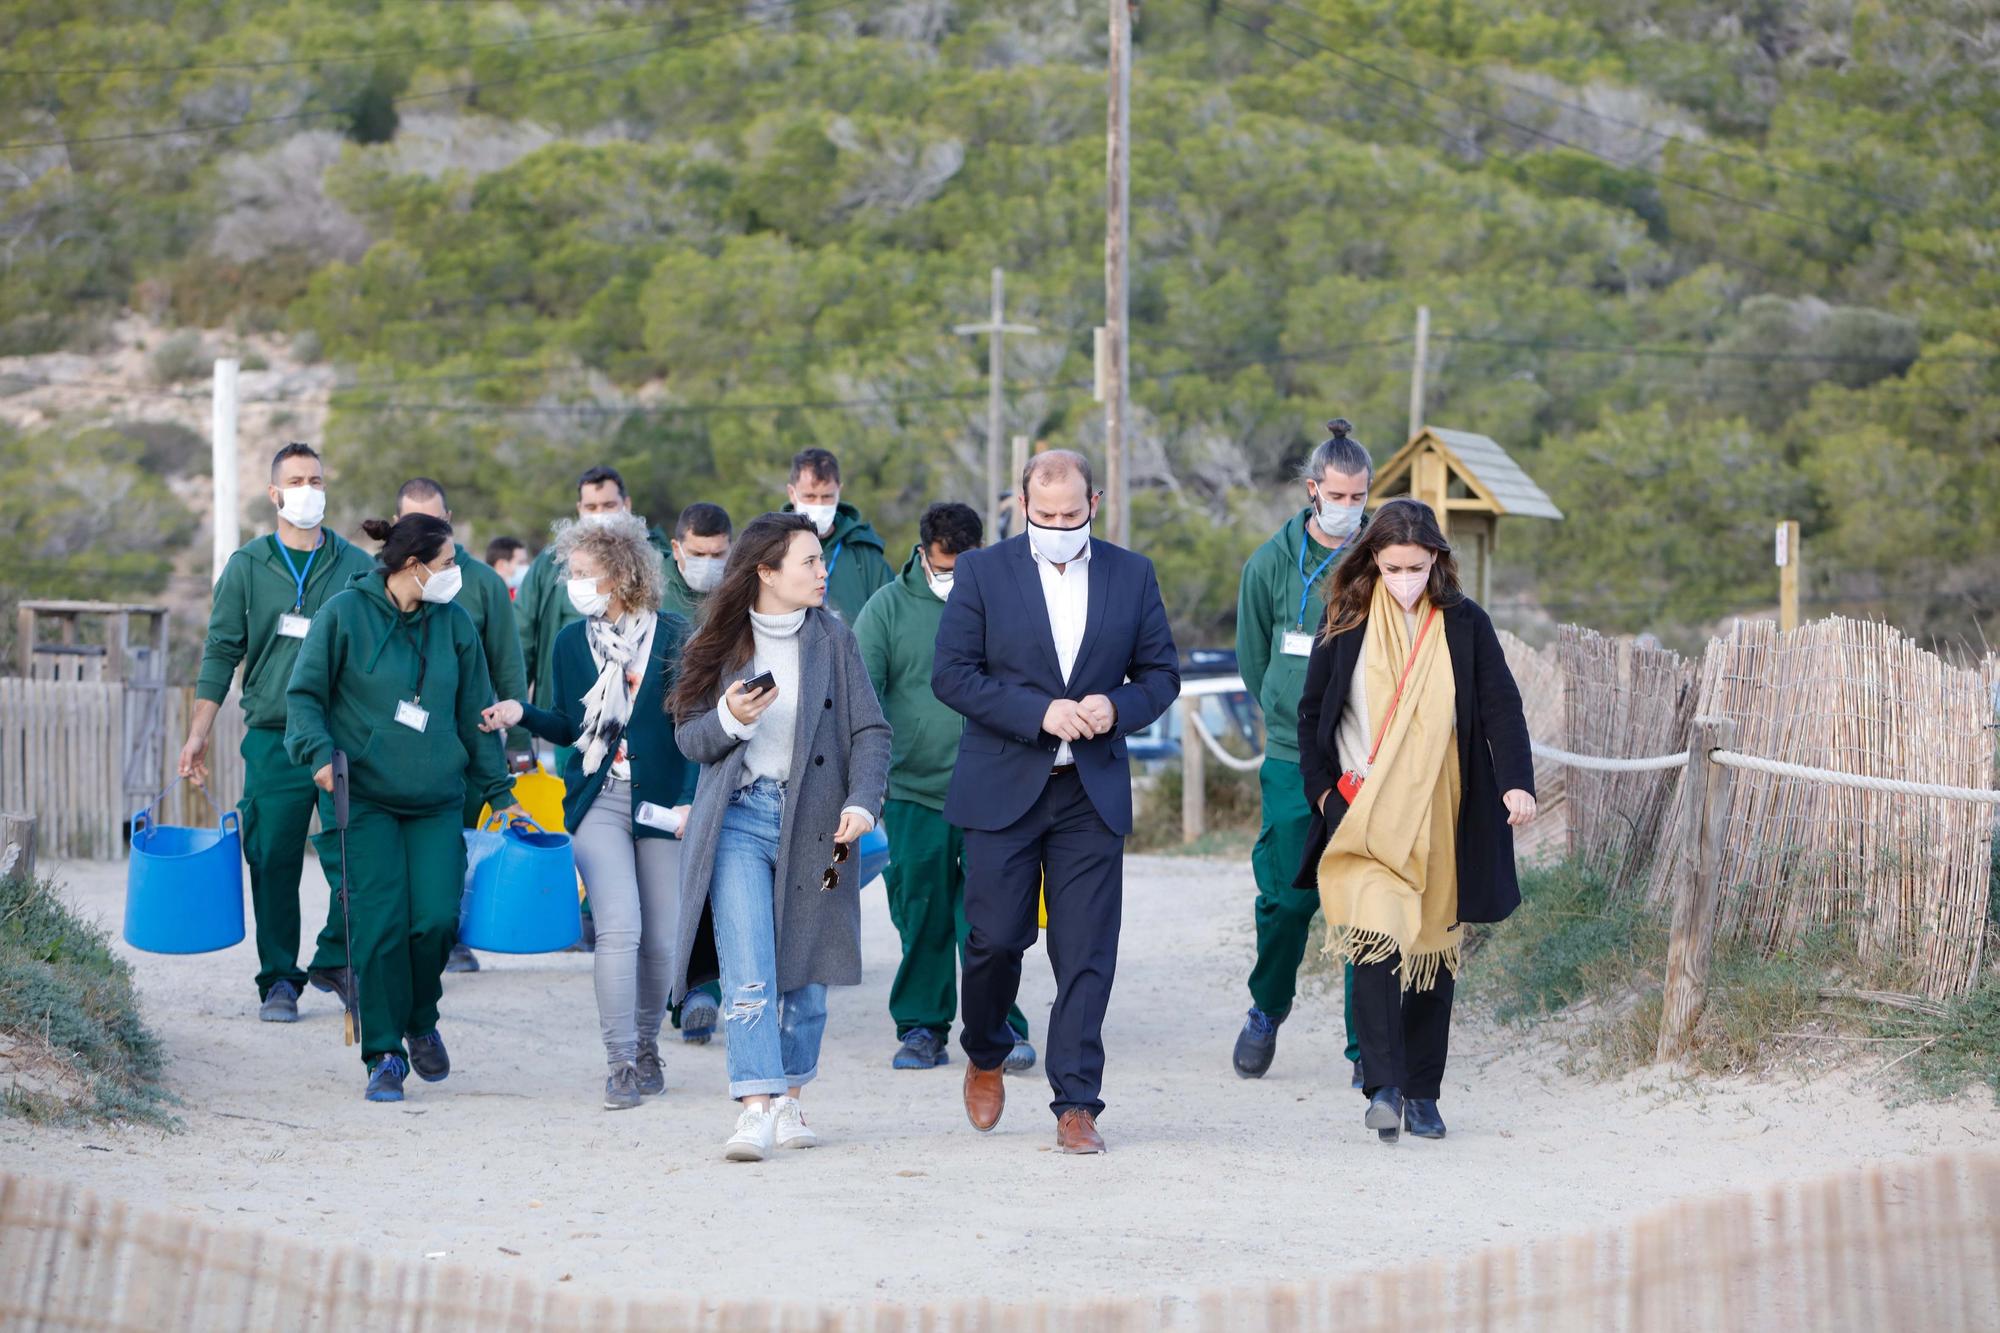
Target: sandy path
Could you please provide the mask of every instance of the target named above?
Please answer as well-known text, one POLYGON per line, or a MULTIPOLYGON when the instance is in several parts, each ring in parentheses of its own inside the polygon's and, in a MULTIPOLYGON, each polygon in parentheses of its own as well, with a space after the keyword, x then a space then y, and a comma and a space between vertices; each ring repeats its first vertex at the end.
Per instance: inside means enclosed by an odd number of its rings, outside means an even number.
MULTIPOLYGON (((1309 1001, 1286 1027, 1277 1066, 1264 1082, 1240 1082, 1227 1066, 1250 952, 1248 868, 1225 862, 1132 858, 1121 972, 1109 1020, 1108 1157, 1070 1160, 1053 1154, 1043 1078, 1010 1079, 1011 1105, 998 1134, 982 1139, 967 1128, 958 1100, 959 1064, 930 1073, 893 1073, 885 994, 898 950, 878 887, 865 896, 865 984, 835 992, 821 1079, 807 1100, 826 1147, 752 1168, 721 1163, 717 1148, 731 1126, 720 1047, 668 1051, 669 1094, 630 1113, 598 1110, 603 1069, 584 957, 489 958, 487 972, 448 980, 444 1024, 457 1068, 445 1085, 418 1085, 400 1108, 366 1105, 330 999, 314 992, 294 1028, 255 1021, 251 948, 185 959, 133 954, 150 1019, 169 1047, 187 1131, 48 1131, 0 1120, 0 1165, 204 1219, 411 1258, 442 1251, 452 1260, 622 1293, 677 1291, 829 1301, 1150 1293, 1176 1304, 1202 1288, 1362 1269, 1607 1223, 1684 1195, 1826 1173, 1868 1160, 1995 1144, 2000 1120, 1983 1098, 1892 1111, 1879 1091, 1844 1076, 1807 1085, 1675 1087, 1656 1077, 1595 1086, 1559 1074, 1554 1051, 1475 1021, 1460 1025, 1443 1103, 1451 1139, 1384 1150, 1363 1129, 1339 1064, 1337 999, 1309 1001)), ((84 909, 115 925, 122 910, 122 866, 54 866, 84 909)), ((1053 989, 1040 951, 1030 958, 1023 1004, 1040 1029, 1053 989)), ((323 882, 309 869, 308 902, 323 901, 323 882)))

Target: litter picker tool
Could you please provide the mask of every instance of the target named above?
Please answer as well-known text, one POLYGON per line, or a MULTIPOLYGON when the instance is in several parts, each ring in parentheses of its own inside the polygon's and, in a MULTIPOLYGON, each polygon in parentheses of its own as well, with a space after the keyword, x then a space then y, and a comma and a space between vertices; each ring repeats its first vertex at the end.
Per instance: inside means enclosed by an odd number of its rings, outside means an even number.
POLYGON ((333 813, 339 848, 340 870, 339 900, 342 912, 347 976, 343 1022, 343 1045, 354 1046, 359 1038, 360 1020, 358 998, 359 972, 353 951, 347 840, 350 810, 348 756, 336 748, 331 759, 333 813))

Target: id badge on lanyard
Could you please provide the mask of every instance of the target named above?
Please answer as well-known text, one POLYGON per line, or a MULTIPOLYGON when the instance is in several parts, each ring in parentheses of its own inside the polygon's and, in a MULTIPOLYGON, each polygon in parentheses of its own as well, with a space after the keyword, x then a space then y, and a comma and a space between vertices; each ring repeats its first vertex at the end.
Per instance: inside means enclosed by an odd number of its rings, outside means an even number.
POLYGON ((394 720, 420 734, 426 731, 429 717, 428 711, 414 700, 403 700, 398 703, 395 711, 394 720))
POLYGON ((1307 657, 1311 654, 1314 636, 1310 632, 1296 630, 1283 632, 1281 643, 1281 652, 1286 655, 1307 657))
POLYGON ((279 618, 277 633, 282 637, 301 639, 306 637, 311 625, 311 617, 296 612, 283 614, 279 618))

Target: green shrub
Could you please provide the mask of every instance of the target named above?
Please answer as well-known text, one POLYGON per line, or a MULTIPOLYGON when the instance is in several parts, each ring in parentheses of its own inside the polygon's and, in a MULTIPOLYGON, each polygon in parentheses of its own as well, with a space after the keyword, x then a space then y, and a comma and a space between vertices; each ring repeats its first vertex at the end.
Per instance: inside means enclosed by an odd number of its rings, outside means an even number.
POLYGON ((51 881, 13 877, 0 882, 0 1040, 9 1052, 15 1084, 0 1096, 0 1110, 30 1119, 65 1122, 86 1119, 131 1120, 170 1128, 175 1122, 166 1108, 172 1098, 160 1084, 163 1062, 160 1046, 141 1018, 129 967, 113 953, 104 933, 77 916, 60 898, 51 881))
POLYGON ((170 335, 151 355, 151 369, 155 380, 162 384, 171 384, 204 376, 212 372, 215 358, 200 335, 192 330, 170 335))

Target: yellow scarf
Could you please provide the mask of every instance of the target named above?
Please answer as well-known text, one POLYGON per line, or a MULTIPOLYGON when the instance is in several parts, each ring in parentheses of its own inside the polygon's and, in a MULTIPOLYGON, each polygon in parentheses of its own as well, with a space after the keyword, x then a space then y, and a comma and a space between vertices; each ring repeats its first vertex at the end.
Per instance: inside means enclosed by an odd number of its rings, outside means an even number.
MULTIPOLYGON (((1318 884, 1328 928, 1327 952, 1359 965, 1400 957, 1399 974, 1404 990, 1427 990, 1435 984, 1440 964, 1458 974, 1460 941, 1457 917, 1456 829, 1461 780, 1455 741, 1455 683, 1441 613, 1424 640, 1372 769, 1319 861, 1318 884)), ((1378 579, 1369 614, 1361 660, 1371 733, 1379 732, 1413 644, 1402 607, 1378 579)), ((1431 610, 1427 597, 1415 607, 1419 631, 1431 610)))

